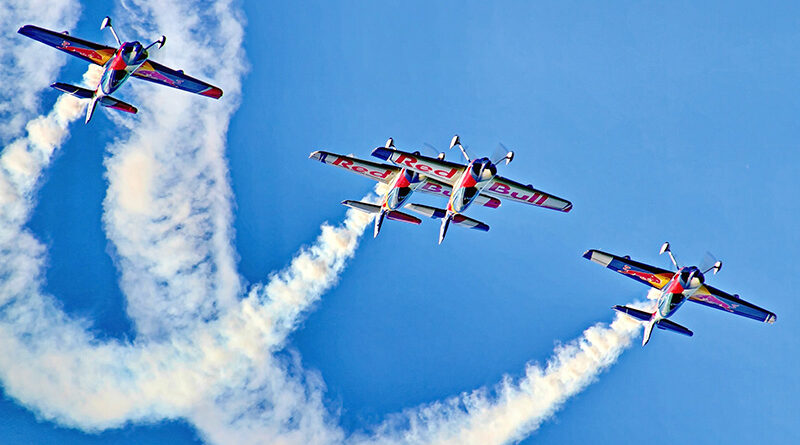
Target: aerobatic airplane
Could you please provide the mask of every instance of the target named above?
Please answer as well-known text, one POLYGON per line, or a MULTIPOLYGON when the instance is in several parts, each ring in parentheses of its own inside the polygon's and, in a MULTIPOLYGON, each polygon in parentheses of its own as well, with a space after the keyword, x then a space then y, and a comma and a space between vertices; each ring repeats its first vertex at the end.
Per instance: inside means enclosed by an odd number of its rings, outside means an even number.
POLYGON ((642 347, 648 343, 654 326, 666 330, 689 336, 693 335, 692 331, 667 319, 687 300, 721 310, 771 324, 775 322, 777 316, 773 313, 740 299, 738 295, 730 295, 705 283, 705 274, 712 270, 715 275, 721 268, 722 263, 718 261, 703 272, 696 266, 680 267, 670 249, 669 243, 663 243, 660 253, 668 253, 676 273, 631 260, 629 256, 621 257, 596 250, 590 250, 584 253, 583 257, 661 291, 655 312, 650 313, 625 306, 616 305, 612 308, 645 323, 642 347))
POLYGON ((438 180, 453 188, 446 209, 442 209, 419 204, 409 203, 405 207, 421 215, 442 220, 439 235, 439 245, 443 241, 450 223, 483 231, 489 231, 489 225, 463 215, 469 206, 484 194, 490 197, 510 200, 569 213, 573 205, 568 201, 535 189, 530 185, 524 185, 497 175, 497 165, 501 160, 508 164, 513 159, 514 153, 509 151, 503 158, 493 162, 488 158, 470 159, 456 134, 451 141, 450 148, 458 146, 467 161, 466 165, 446 161, 441 158, 434 158, 423 156, 418 153, 408 153, 384 147, 378 147, 372 152, 373 156, 389 161, 402 168, 438 180))
MULTIPOLYGON (((330 165, 337 166, 389 185, 389 191, 382 197, 380 205, 358 201, 348 200, 342 201, 343 205, 375 215, 374 230, 374 238, 379 234, 384 218, 420 225, 421 220, 416 217, 402 212, 398 210, 405 204, 415 191, 423 192, 449 198, 451 189, 448 184, 407 169, 323 151, 315 151, 308 157, 330 165)), ((475 200, 480 204, 492 208, 500 207, 500 200, 483 195, 478 195, 475 200)), ((388 150, 396 150, 391 137, 383 147, 388 150)), ((444 160, 444 154, 440 152, 438 160, 444 160)))
POLYGON ((60 82, 54 83, 51 87, 82 99, 90 99, 85 122, 89 123, 97 103, 103 106, 135 114, 138 109, 109 95, 115 91, 131 76, 156 83, 218 99, 222 96, 222 90, 209 84, 184 74, 182 70, 174 70, 148 59, 148 50, 158 43, 160 49, 166 42, 165 36, 145 47, 139 41, 122 43, 113 28, 109 17, 105 17, 101 25, 101 29, 109 28, 118 46, 115 48, 70 36, 67 31, 61 33, 30 25, 22 26, 17 32, 26 36, 90 62, 105 67, 99 84, 94 91, 60 82))

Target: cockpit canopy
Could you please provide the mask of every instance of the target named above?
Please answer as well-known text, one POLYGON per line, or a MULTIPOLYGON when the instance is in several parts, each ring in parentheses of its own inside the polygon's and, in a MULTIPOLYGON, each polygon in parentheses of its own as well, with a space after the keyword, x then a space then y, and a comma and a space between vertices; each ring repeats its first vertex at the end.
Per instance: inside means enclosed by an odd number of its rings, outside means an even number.
POLYGON ((147 52, 139 42, 124 42, 120 48, 120 54, 127 65, 137 65, 142 63, 146 60, 148 56, 147 52))
POLYGON ((696 267, 686 267, 681 270, 680 275, 680 281, 687 287, 695 287, 699 285, 704 283, 704 276, 702 272, 696 267), (692 283, 688 282, 691 278, 692 283))
POLYGON ((471 168, 471 174, 476 181, 484 181, 490 179, 497 174, 497 169, 495 165, 487 158, 484 158, 474 161, 471 168))

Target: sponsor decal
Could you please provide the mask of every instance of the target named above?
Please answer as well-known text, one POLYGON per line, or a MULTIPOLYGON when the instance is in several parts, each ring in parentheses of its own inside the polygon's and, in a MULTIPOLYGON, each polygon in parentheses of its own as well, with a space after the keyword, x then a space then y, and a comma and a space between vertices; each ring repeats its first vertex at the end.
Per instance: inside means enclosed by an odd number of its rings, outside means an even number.
POLYGON ((160 81, 166 84, 178 88, 183 82, 183 80, 179 78, 174 78, 168 77, 155 70, 144 69, 136 71, 136 74, 145 77, 160 81))
POLYGON ((655 274, 640 271, 632 269, 629 265, 625 265, 617 271, 620 273, 630 275, 651 283, 655 285, 660 285, 661 281, 655 274))
POLYGON ((60 44, 61 49, 79 54, 90 59, 91 60, 97 62, 102 62, 103 58, 96 50, 89 49, 73 46, 67 41, 62 41, 61 46, 60 44))
POLYGON ((444 188, 437 184, 426 182, 422 187, 423 190, 433 193, 441 194, 447 197, 449 197, 451 194, 450 190, 444 188))
POLYGON ((332 162, 332 165, 336 165, 346 169, 348 169, 361 174, 377 178, 384 179, 388 177, 392 170, 372 170, 368 168, 361 165, 356 165, 354 161, 345 157, 338 156, 336 160, 332 162))
POLYGON ((396 164, 405 166, 422 173, 435 175, 442 178, 448 179, 452 179, 458 171, 455 167, 448 170, 444 169, 438 169, 434 166, 429 165, 419 161, 416 157, 404 154, 399 154, 398 158, 392 161, 396 164))
POLYGON ((540 206, 547 200, 547 195, 533 192, 529 195, 516 191, 512 191, 510 186, 500 182, 496 182, 490 186, 489 191, 499 194, 508 195, 509 197, 518 201, 528 202, 540 206))
POLYGON ((696 294, 692 298, 718 307, 729 312, 734 312, 734 309, 740 305, 734 304, 729 304, 712 295, 708 294, 696 294))

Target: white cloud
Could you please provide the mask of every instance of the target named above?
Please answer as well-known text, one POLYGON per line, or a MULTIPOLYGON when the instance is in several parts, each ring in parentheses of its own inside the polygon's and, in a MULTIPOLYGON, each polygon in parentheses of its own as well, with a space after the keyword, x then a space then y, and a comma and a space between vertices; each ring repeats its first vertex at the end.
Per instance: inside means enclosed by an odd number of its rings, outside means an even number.
POLYGON ((31 24, 60 31, 70 29, 75 26, 80 10, 79 2, 72 0, 5 0, 0 15, 0 27, 3 31, 0 35, 0 81, 4 87, 0 91, 0 142, 5 142, 19 135, 27 122, 39 108, 41 91, 50 84, 67 57, 43 44, 16 33, 17 29, 24 25, 31 24))

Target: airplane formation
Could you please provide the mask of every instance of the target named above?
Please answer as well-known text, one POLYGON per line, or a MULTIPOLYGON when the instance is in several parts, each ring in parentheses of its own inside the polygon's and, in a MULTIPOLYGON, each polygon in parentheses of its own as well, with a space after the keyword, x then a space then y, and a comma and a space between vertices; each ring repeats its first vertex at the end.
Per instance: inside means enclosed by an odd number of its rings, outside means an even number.
MULTIPOLYGON (((403 211, 404 209, 425 217, 440 220, 438 243, 442 244, 450 224, 485 232, 489 231, 489 225, 463 214, 473 205, 497 209, 506 200, 567 213, 574 207, 570 201, 498 175, 499 164, 513 161, 514 153, 510 151, 495 161, 486 157, 470 158, 457 135, 451 139, 450 148, 458 147, 467 164, 446 161, 444 152, 435 157, 425 156, 418 151, 410 152, 397 150, 391 137, 384 146, 375 148, 370 154, 384 163, 323 151, 313 151, 309 158, 353 172, 388 185, 388 190, 380 199, 380 204, 350 200, 341 201, 345 206, 374 215, 373 236, 377 237, 385 219, 420 225, 422 219, 403 211), (416 191, 445 198, 448 202, 444 208, 409 202, 416 191)), ((166 41, 165 35, 145 47, 139 41, 121 42, 108 17, 104 17, 100 29, 110 29, 117 48, 70 36, 67 31, 58 32, 27 24, 17 31, 21 34, 67 53, 103 67, 101 79, 94 91, 57 81, 50 87, 88 101, 85 122, 89 122, 97 105, 135 114, 138 110, 133 106, 111 96, 130 76, 217 99, 224 93, 219 88, 153 61, 147 51, 154 46, 163 47, 166 41)), ((668 319, 687 301, 693 302, 770 324, 776 321, 776 314, 706 284, 705 274, 719 272, 723 263, 718 261, 705 270, 695 266, 680 267, 670 249, 669 243, 663 243, 660 254, 667 253, 676 271, 670 271, 597 250, 588 250, 583 257, 660 291, 655 311, 649 312, 627 306, 615 305, 613 309, 641 322, 644 328, 642 346, 648 344, 654 327, 689 336, 694 332, 668 319)))

